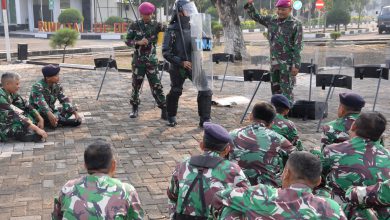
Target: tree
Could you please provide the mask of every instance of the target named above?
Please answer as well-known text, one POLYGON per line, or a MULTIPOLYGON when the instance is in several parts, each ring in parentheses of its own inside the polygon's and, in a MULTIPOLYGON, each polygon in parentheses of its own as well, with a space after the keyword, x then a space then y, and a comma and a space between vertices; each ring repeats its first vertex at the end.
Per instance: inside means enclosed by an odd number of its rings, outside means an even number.
POLYGON ((248 56, 246 48, 244 42, 242 31, 240 26, 240 22, 237 11, 237 0, 211 0, 216 6, 221 22, 223 26, 225 42, 225 50, 224 48, 225 53, 234 54, 236 60, 242 60, 243 58, 248 56))
POLYGON ((365 6, 367 6, 370 2, 370 0, 354 0, 352 3, 354 9, 358 15, 358 28, 360 28, 361 18, 363 14, 365 6))
POLYGON ((348 24, 349 24, 351 20, 351 16, 350 13, 345 10, 344 10, 341 8, 334 8, 333 10, 328 13, 326 18, 328 24, 334 24, 335 26, 335 31, 340 31, 340 24, 343 24, 345 27, 346 28, 348 24))
POLYGON ((78 10, 73 8, 69 8, 62 11, 58 18, 59 23, 63 24, 72 23, 82 23, 84 20, 84 18, 78 10))
POLYGON ((62 48, 63 46, 63 56, 62 63, 64 63, 65 57, 65 52, 67 47, 70 46, 74 46, 78 38, 79 34, 77 31, 71 29, 65 28, 57 31, 56 31, 50 39, 50 46, 53 48, 62 48))

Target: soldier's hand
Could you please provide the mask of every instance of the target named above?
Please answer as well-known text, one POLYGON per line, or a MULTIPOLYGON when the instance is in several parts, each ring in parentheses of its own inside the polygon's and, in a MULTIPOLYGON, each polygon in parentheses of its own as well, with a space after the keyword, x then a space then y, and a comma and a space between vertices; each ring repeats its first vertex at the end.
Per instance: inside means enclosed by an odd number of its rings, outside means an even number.
POLYGON ((138 41, 138 45, 145 46, 143 45, 148 45, 149 42, 148 41, 146 38, 141 39, 143 40, 138 41))
POLYGON ((184 61, 183 60, 182 65, 185 69, 192 70, 192 63, 188 61, 184 61))
POLYGON ((44 127, 44 119, 42 118, 40 118, 37 124, 37 126, 41 129, 45 128, 44 127))
POLYGON ((43 139, 47 139, 48 136, 46 132, 42 129, 39 129, 35 132, 39 135, 42 136, 43 139))
POLYGON ((51 112, 48 112, 48 116, 50 124, 54 127, 57 127, 58 122, 58 118, 51 112))
POLYGON ((299 72, 299 69, 295 67, 292 67, 291 72, 292 76, 297 76, 299 72))
POLYGON ((77 112, 72 113, 74 114, 76 120, 81 122, 82 120, 80 116, 77 112))

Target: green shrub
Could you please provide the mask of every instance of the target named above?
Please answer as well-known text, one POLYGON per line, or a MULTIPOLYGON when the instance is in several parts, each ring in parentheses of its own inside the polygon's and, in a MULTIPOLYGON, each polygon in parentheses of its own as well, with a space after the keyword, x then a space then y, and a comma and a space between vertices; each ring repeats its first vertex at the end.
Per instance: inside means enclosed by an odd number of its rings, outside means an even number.
POLYGON ((105 22, 105 24, 112 26, 114 26, 114 23, 122 23, 124 22, 123 18, 116 16, 112 16, 108 18, 105 22))
POLYGON ((331 31, 330 36, 333 40, 336 40, 341 37, 341 33, 339 32, 332 32, 331 31))
POLYGON ((255 29, 256 27, 256 22, 252 20, 248 20, 241 22, 241 28, 244 29, 255 29))
POLYGON ((81 23, 84 21, 84 17, 82 15, 78 10, 73 8, 69 8, 62 11, 58 18, 59 23, 63 24, 72 23, 81 23))
POLYGON ((80 34, 76 31, 71 29, 65 28, 63 29, 61 29, 55 32, 50 39, 50 46, 53 48, 62 48, 63 46, 63 58, 62 62, 64 62, 65 58, 65 51, 68 46, 73 46, 75 45, 79 35, 80 34))

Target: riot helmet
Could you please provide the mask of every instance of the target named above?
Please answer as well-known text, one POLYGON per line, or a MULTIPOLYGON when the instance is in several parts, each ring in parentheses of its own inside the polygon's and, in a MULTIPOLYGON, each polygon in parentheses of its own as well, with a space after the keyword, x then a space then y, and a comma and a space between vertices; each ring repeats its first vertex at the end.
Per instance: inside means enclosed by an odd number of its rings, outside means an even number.
POLYGON ((193 2, 189 0, 176 0, 175 5, 174 3, 174 8, 175 12, 182 12, 185 16, 189 17, 193 14, 197 14, 198 12, 197 8, 194 2, 193 2))

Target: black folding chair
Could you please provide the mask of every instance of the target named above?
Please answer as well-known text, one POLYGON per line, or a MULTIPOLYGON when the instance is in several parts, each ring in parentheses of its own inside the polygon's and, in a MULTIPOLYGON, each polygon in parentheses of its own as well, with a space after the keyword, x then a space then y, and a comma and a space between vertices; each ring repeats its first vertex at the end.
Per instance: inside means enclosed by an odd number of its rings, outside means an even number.
MULTIPOLYGON (((326 57, 326 66, 329 67, 339 67, 338 74, 339 76, 341 73, 342 67, 354 67, 354 58, 353 58, 349 56, 345 56, 339 55, 341 56, 332 56, 326 57)), ((332 99, 334 92, 334 87, 331 93, 330 98, 331 99, 332 99)))
POLYGON ((222 91, 224 84, 224 83, 226 76, 229 63, 230 62, 234 63, 234 56, 233 54, 223 53, 215 53, 217 54, 212 54, 212 61, 218 64, 221 62, 226 62, 226 65, 224 74, 220 91, 222 91))
POLYGON ((115 59, 112 59, 112 55, 111 54, 109 58, 95 58, 94 61, 95 65, 95 69, 98 68, 105 68, 105 70, 101 84, 101 85, 98 92, 96 100, 98 100, 101 92, 106 75, 108 69, 115 68, 113 69, 118 70, 117 64, 115 59))
POLYGON ((259 81, 255 89, 251 99, 248 105, 247 106, 245 111, 241 119, 240 124, 242 124, 243 120, 244 120, 253 101, 255 97, 262 82, 270 82, 270 77, 269 70, 253 69, 246 69, 243 71, 244 75, 244 81, 259 81))
MULTIPOLYGON (((331 94, 332 89, 337 87, 340 88, 352 89, 352 78, 353 77, 344 75, 336 74, 317 74, 316 77, 316 86, 318 87, 322 87, 323 91, 327 87, 329 87, 324 107, 328 106, 328 102, 331 94)), ((326 109, 321 109, 321 116, 317 127, 317 131, 318 133, 323 119, 323 115, 324 115, 326 109)))
POLYGON ((373 106, 373 111, 375 111, 378 95, 382 79, 389 80, 389 69, 381 65, 359 65, 355 66, 355 72, 354 76, 355 78, 359 78, 362 80, 365 78, 376 78, 379 80, 378 81, 375 98, 373 106))

